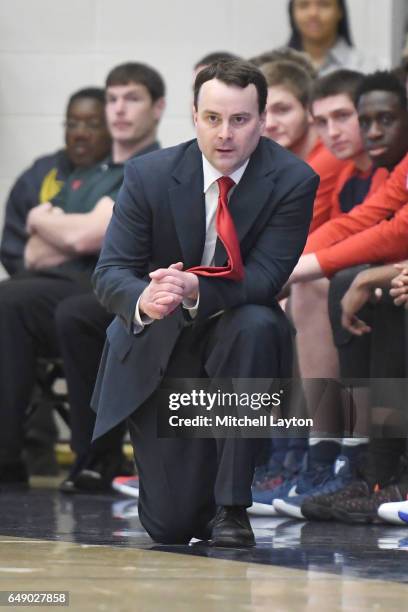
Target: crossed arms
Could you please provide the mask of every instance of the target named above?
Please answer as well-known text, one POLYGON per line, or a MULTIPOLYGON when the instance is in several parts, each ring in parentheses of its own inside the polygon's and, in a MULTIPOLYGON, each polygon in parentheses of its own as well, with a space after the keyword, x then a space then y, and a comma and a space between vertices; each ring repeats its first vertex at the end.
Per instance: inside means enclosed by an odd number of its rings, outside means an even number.
POLYGON ((67 214, 60 208, 48 202, 34 207, 28 215, 26 225, 29 236, 24 253, 25 266, 29 269, 38 269, 56 266, 64 262, 82 255, 94 253, 100 249, 112 212, 113 202, 110 197, 106 196, 98 201, 92 211, 84 213, 67 214))

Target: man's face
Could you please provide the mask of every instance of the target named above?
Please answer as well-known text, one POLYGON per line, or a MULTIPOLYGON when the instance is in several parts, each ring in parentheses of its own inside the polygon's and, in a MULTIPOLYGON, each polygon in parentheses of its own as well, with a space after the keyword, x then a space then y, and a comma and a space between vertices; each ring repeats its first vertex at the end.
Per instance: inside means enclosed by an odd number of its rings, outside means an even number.
POLYGON ((91 166, 106 157, 110 151, 111 141, 106 125, 104 111, 104 105, 96 99, 90 98, 80 98, 73 101, 67 111, 65 130, 65 138, 67 154, 72 164, 76 167, 86 167, 91 166))
POLYGON ((154 134, 156 127, 164 109, 164 99, 162 98, 153 102, 148 90, 144 85, 135 83, 130 83, 126 85, 117 85, 108 87, 106 91, 106 117, 109 130, 113 140, 124 144, 135 145, 144 141, 145 139, 154 134))
POLYGON ((229 175, 241 166, 250 156, 257 146, 264 127, 264 114, 260 115, 258 105, 258 97, 256 87, 252 83, 244 88, 227 85, 217 79, 212 79, 201 86, 198 98, 197 105, 193 112, 193 117, 196 128, 198 144, 200 149, 206 158, 214 167, 225 175, 229 175))
POLYGON ((358 116, 364 145, 370 157, 376 166, 382 166, 390 169, 394 167, 407 152, 408 137, 408 113, 402 106, 397 95, 391 92, 383 91, 372 91, 362 95, 359 100, 358 107, 358 116))
POLYGON ((265 126, 263 135, 272 139, 282 146, 290 150, 295 149, 298 144, 306 137, 309 126, 308 113, 299 100, 286 88, 282 86, 274 86, 268 88, 265 126))
POLYGON ((316 100, 313 104, 312 110, 315 125, 322 140, 325 145, 337 158, 342 160, 351 159, 359 155, 363 152, 364 148, 360 132, 357 111, 351 99, 345 94, 340 94, 316 100))

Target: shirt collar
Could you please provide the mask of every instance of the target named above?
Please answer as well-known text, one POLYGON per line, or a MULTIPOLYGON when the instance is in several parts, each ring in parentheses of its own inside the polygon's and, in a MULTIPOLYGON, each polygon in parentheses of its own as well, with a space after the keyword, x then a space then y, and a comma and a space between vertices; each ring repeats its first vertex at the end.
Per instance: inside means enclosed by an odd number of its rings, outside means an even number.
POLYGON ((340 67, 344 65, 350 53, 350 47, 347 43, 343 37, 338 37, 336 42, 330 50, 328 51, 326 61, 323 65, 337 65, 340 67))
MULTIPOLYGON (((203 172, 204 180, 204 193, 206 193, 212 184, 219 178, 224 175, 211 165, 209 161, 202 155, 203 172)), ((232 173, 228 175, 237 185, 242 177, 249 162, 249 157, 239 168, 232 173)))

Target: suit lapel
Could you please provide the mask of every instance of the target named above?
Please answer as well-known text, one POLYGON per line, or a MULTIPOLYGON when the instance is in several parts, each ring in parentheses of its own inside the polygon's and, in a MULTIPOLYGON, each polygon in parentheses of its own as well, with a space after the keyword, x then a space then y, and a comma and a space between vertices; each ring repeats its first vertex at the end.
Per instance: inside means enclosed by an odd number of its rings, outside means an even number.
POLYGON ((178 238, 183 255, 183 261, 185 269, 200 264, 205 242, 205 226, 206 222, 205 211, 205 202, 203 188, 202 158, 196 142, 193 142, 187 150, 173 174, 175 185, 169 189, 170 205, 178 238))
MULTIPOLYGON (((234 221, 240 245, 248 233, 264 207, 270 199, 274 183, 272 175, 275 173, 272 156, 264 149, 262 139, 257 148, 253 154, 241 180, 231 196, 229 204, 229 210, 234 221)), ((216 266, 220 266, 224 265, 227 259, 226 251, 220 240, 217 239, 214 262, 216 266)))

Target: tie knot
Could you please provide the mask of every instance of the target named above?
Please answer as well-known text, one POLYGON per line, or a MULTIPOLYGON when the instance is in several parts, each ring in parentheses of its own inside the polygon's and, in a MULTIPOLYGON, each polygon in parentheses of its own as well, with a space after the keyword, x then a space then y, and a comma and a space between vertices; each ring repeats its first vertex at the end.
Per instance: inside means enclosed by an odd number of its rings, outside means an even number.
POLYGON ((222 198, 226 197, 231 189, 235 184, 235 182, 228 176, 223 176, 216 180, 218 181, 217 182, 219 187, 219 194, 221 198, 222 198))

